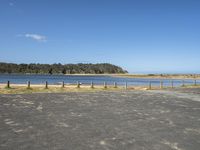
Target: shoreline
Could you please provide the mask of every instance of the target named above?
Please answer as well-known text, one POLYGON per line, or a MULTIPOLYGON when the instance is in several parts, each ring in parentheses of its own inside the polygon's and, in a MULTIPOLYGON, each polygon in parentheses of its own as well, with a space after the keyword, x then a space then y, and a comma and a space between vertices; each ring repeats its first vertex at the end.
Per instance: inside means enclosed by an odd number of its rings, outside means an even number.
POLYGON ((154 79, 158 78, 156 79, 200 79, 200 74, 194 74, 196 75, 188 74, 162 74, 164 75, 154 74, 151 75, 147 74, 65 74, 63 75, 70 76, 107 76, 116 77, 131 78, 143 78, 150 79, 150 78, 154 79))
POLYGON ((82 77, 87 76, 107 76, 114 77, 131 78, 135 78, 152 79, 191 79, 195 80, 195 79, 199 80, 200 78, 200 74, 161 74, 163 75, 159 74, 21 74, 13 73, 11 74, 0 74, 1 75, 45 75, 49 76, 48 75, 52 76, 56 75, 60 76, 64 75, 65 76, 84 76, 82 77))
POLYGON ((180 74, 175 75, 177 74, 171 75, 170 74, 164 75, 160 75, 154 74, 150 75, 142 74, 113 74, 110 76, 114 77, 118 77, 131 78, 136 78, 151 79, 191 79, 196 80, 194 79, 198 80, 200 79, 200 75, 199 74, 194 76, 195 75, 188 74, 178 75, 180 74))

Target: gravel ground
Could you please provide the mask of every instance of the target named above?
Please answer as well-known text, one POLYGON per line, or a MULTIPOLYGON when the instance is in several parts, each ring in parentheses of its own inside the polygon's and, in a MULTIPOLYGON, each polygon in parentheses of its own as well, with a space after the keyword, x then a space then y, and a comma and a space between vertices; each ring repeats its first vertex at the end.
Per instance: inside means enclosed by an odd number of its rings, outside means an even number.
POLYGON ((200 150, 200 89, 176 89, 172 91, 133 91, 111 92, 70 93, 54 94, 47 93, 6 95, 0 95, 0 149, 3 150, 90 150, 200 150))

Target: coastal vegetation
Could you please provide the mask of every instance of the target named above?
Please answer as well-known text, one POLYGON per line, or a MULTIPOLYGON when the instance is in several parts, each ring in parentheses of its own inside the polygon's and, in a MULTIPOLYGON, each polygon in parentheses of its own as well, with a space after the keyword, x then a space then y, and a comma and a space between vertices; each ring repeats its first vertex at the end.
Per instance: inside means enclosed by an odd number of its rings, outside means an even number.
POLYGON ((122 69, 121 67, 107 63, 102 63, 94 64, 88 63, 90 64, 85 64, 81 63, 77 64, 64 64, 64 65, 59 63, 57 64, 33 64, 35 63, 27 64, 22 64, 6 63, 2 63, 4 62, 0 63, 0 73, 19 73, 28 74, 26 73, 35 74, 122 74, 127 73, 127 71, 122 69))

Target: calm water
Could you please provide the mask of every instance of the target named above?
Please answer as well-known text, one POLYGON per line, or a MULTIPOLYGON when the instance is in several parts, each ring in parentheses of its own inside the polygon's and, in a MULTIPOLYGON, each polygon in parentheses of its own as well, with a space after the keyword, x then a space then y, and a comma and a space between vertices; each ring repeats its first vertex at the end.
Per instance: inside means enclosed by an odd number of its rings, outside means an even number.
MULTIPOLYGON (((126 81, 128 84, 129 85, 148 85, 150 80, 152 82, 152 86, 158 86, 160 83, 160 79, 153 79, 133 78, 114 77, 108 76, 90 76, 64 75, 24 75, 6 74, 0 74, 0 83, 5 83, 9 80, 11 83, 20 84, 24 84, 28 81, 30 81, 32 85, 33 84, 44 84, 46 80, 50 84, 61 84, 62 80, 63 81, 67 84, 73 84, 77 82, 78 81, 82 83, 83 84, 90 84, 92 80, 94 83, 95 84, 102 84, 105 82, 107 82, 107 84, 112 84, 116 81, 118 85, 124 85, 126 81)), ((162 79, 164 86, 170 86, 171 84, 171 80, 167 79, 162 79)), ((179 80, 175 79, 177 80, 173 80, 174 84, 174 86, 181 86, 183 81, 179 80)), ((186 79, 188 80, 184 80, 185 82, 185 84, 194 84, 194 80, 192 80, 186 79)), ((197 84, 200 84, 200 80, 197 80, 197 84)))

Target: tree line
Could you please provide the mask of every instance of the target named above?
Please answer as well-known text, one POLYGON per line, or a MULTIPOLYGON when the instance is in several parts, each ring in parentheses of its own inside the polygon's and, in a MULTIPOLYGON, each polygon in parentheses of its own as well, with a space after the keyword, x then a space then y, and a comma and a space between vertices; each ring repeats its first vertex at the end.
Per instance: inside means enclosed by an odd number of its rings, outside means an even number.
POLYGON ((106 63, 90 64, 92 63, 86 64, 81 63, 77 64, 64 64, 64 65, 59 63, 57 64, 33 64, 35 63, 27 64, 20 64, 8 63, 0 62, 0 73, 11 73, 36 74, 106 74, 106 73, 110 74, 123 73, 127 73, 127 71, 122 69, 121 67, 107 63, 106 63))

